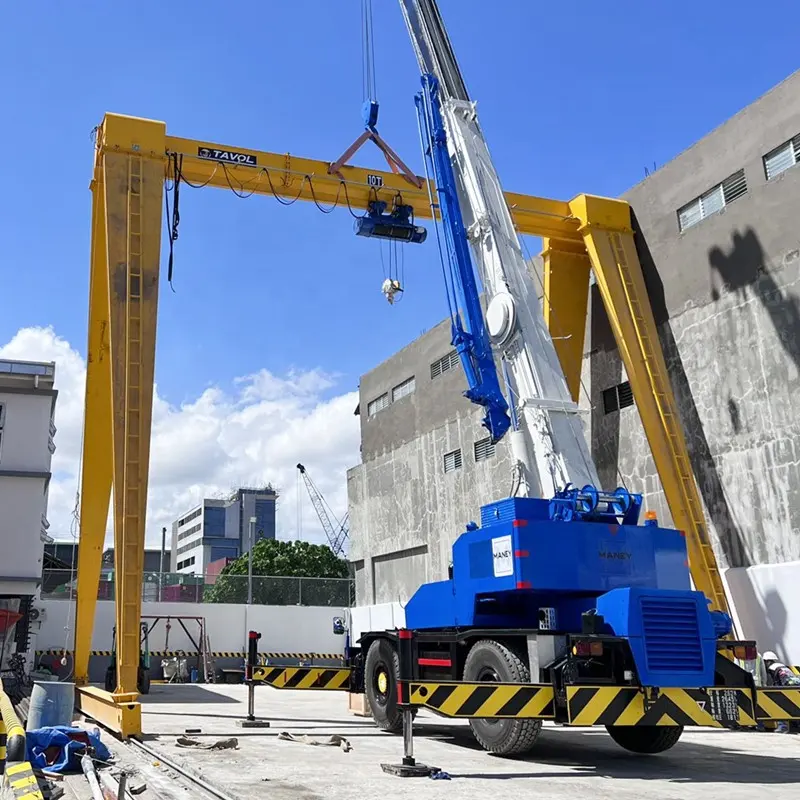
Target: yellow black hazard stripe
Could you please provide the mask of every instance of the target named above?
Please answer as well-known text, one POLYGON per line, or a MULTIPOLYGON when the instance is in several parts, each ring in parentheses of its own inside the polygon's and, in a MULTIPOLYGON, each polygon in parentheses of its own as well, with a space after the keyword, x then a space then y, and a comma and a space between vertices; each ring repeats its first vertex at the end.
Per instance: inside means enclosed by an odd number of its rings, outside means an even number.
POLYGON ((7 735, 5 731, 5 726, 0 718, 0 777, 4 774, 7 751, 6 747, 7 739, 7 735))
POLYGON ((796 687, 772 688, 758 688, 756 698, 756 713, 759 721, 772 720, 800 720, 800 686, 796 687))
POLYGON ((553 687, 548 685, 453 682, 410 682, 409 687, 409 704, 417 706, 423 706, 444 716, 455 718, 550 718, 555 717, 553 687))
MULTIPOLYGON (((345 657, 341 654, 331 653, 299 653, 265 652, 257 654, 261 658, 296 660, 336 660, 343 661, 345 657)), ((163 650, 159 651, 151 651, 150 655, 156 657, 196 657, 200 654, 196 651, 174 650, 163 650)), ((207 654, 210 658, 246 658, 248 653, 240 651, 214 651, 207 654)), ((73 655, 71 650, 36 650, 36 656, 55 656, 73 655)), ((100 657, 109 657, 114 653, 110 650, 92 650, 89 655, 100 657)))
POLYGON ((309 667, 259 667, 254 669, 253 680, 281 689, 339 690, 349 690, 351 670, 339 668, 309 667))
POLYGON ((642 690, 632 687, 569 686, 567 690, 567 707, 569 724, 578 726, 601 725, 636 726, 698 726, 723 727, 727 724, 737 724, 743 726, 754 726, 755 722, 750 692, 746 689, 661 689, 657 694, 646 697, 642 690))
POLYGON ((43 796, 40 789, 32 768, 30 762, 21 762, 7 765, 4 778, 6 785, 11 788, 15 800, 43 800, 43 796))

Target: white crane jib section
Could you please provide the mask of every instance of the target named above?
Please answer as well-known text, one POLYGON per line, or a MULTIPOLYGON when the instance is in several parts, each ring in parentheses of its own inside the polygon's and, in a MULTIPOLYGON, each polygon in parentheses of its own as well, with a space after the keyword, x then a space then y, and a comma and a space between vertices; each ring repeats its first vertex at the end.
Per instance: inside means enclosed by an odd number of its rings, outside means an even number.
POLYGON ((488 302, 485 321, 494 346, 508 366, 511 394, 509 404, 515 406, 519 426, 510 432, 513 453, 520 465, 520 484, 516 494, 551 497, 568 483, 599 485, 577 405, 572 401, 504 195, 477 117, 475 105, 469 98, 434 0, 400 0, 421 70, 434 75, 440 83, 441 111, 447 134, 447 145, 456 179, 459 205, 468 232, 472 255, 488 302))

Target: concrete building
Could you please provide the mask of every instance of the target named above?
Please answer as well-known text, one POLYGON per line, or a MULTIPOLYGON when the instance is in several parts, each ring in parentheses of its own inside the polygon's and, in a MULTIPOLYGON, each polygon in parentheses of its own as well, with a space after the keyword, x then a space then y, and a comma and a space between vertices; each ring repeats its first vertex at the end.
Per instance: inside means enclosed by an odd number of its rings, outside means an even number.
POLYGON ((55 364, 47 363, 0 360, 0 510, 0 550, 4 555, 0 568, 0 596, 30 596, 35 594, 41 580, 44 542, 48 540, 47 505, 55 433, 54 416, 57 394, 54 385, 55 364))
POLYGON ((255 518, 255 540, 263 538, 274 539, 276 534, 275 514, 277 493, 270 485, 262 488, 239 488, 228 499, 204 499, 201 504, 188 511, 172 523, 171 571, 189 574, 203 574, 210 563, 227 558, 236 558, 249 551, 249 520, 255 518))
MULTIPOLYGON (((786 595, 800 579, 800 225, 800 74, 796 73, 623 195, 634 211, 640 257, 717 553, 735 591, 749 593, 761 616, 776 620, 766 635, 780 645, 792 624, 796 658, 800 658, 800 622, 786 610, 800 605, 800 593, 790 603, 786 595), (748 589, 734 573, 748 569, 748 589), (756 593, 758 574, 770 576, 756 593)), ((465 385, 461 370, 449 360, 449 326, 442 323, 361 379, 362 463, 348 473, 352 548, 358 604, 405 600, 422 581, 445 578, 451 543, 482 504, 508 494, 511 466, 504 442, 487 458, 480 448, 480 412, 458 395, 465 385), (414 377, 414 392, 393 402, 393 388, 414 377)), ((669 524, 670 516, 600 297, 592 287, 583 372, 587 432, 604 487, 613 488, 623 481, 669 524)))

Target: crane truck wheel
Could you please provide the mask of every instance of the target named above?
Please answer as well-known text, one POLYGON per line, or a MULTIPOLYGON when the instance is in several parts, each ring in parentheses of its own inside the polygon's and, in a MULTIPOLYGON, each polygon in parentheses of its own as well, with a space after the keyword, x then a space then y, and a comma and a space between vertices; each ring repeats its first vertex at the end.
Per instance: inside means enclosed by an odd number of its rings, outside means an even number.
POLYGON ((655 754, 667 751, 677 743, 683 733, 683 726, 606 726, 609 733, 614 741, 623 748, 632 752, 642 754, 655 754))
MULTIPOLYGON (((517 654, 504 645, 494 640, 480 640, 471 648, 465 663, 463 680, 469 682, 529 683, 530 673, 527 665, 517 654)), ((542 721, 530 719, 470 719, 470 725, 474 737, 486 751, 499 755, 509 756, 522 754, 532 749, 541 731, 542 721)))
POLYGON ((399 677, 399 656, 391 642, 385 639, 378 639, 371 644, 366 656, 364 672, 365 691, 375 724, 382 730, 394 733, 402 730, 402 713, 397 707, 397 684, 399 677))

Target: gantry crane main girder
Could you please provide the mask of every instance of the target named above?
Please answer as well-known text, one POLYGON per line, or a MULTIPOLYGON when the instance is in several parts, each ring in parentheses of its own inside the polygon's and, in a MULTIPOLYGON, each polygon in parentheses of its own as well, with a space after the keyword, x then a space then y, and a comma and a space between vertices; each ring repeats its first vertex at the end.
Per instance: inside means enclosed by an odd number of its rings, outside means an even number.
MULTIPOLYGON (((162 122, 108 113, 98 128, 94 166, 88 349, 81 490, 80 540, 75 643, 75 674, 80 708, 124 737, 141 733, 141 709, 136 701, 145 523, 152 410, 161 233, 164 184, 177 179, 198 185, 344 206, 361 213, 376 199, 391 203, 400 195, 419 220, 433 217, 425 180, 419 189, 395 173, 345 165, 332 175, 327 162, 170 136, 162 122), (86 685, 103 546, 113 487, 116 574, 117 688, 110 694, 86 685)), ((590 274, 593 270, 621 355, 676 528, 686 532, 693 582, 711 599, 713 608, 727 610, 725 593, 712 548, 636 250, 628 203, 584 194, 568 202, 512 193, 505 193, 518 233, 540 236, 544 241, 545 314, 574 401, 578 400, 590 274)))

